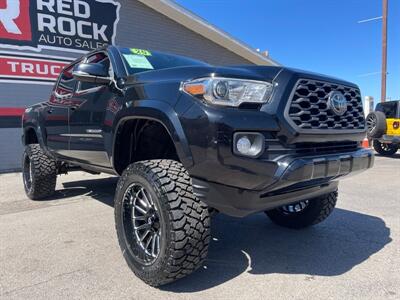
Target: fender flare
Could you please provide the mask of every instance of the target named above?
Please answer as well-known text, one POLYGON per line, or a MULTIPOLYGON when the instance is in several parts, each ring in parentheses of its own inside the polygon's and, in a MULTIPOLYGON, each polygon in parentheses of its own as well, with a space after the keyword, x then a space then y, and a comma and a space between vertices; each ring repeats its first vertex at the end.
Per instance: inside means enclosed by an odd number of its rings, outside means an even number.
POLYGON ((111 160, 113 168, 115 169, 114 157, 115 145, 118 130, 125 121, 137 119, 144 119, 153 120, 160 123, 166 129, 172 140, 176 149, 178 157, 185 168, 189 168, 194 165, 192 154, 185 134, 177 113, 173 108, 165 102, 154 100, 139 100, 137 101, 127 102, 127 107, 119 111, 115 117, 113 123, 113 136, 111 160), (132 103, 132 107, 128 105, 132 103))
POLYGON ((46 145, 45 145, 43 137, 42 132, 38 126, 32 122, 30 122, 25 124, 24 123, 23 128, 22 143, 25 147, 26 143, 25 142, 26 134, 27 132, 32 129, 35 133, 39 144, 44 150, 46 145))

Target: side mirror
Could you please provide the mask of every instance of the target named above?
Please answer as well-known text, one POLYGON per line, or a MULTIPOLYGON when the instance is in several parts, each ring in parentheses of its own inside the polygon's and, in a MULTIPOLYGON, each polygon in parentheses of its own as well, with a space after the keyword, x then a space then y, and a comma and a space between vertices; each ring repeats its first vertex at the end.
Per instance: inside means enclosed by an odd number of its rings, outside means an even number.
POLYGON ((101 64, 95 63, 82 63, 75 66, 73 71, 72 74, 75 79, 79 81, 86 82, 101 84, 109 84, 112 80, 113 79, 109 77, 109 73, 105 66, 101 64))

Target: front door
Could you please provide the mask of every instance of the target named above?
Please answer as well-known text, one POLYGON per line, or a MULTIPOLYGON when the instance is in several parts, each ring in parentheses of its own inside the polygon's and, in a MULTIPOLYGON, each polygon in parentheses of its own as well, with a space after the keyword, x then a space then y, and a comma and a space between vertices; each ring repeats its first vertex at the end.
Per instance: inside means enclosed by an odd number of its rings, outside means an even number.
MULTIPOLYGON (((114 96, 109 86, 84 82, 78 82, 77 88, 73 98, 75 104, 70 110, 69 122, 70 128, 70 155, 80 162, 103 167, 112 167, 106 151, 104 141, 105 119, 106 109, 109 101, 114 96)), ((109 58, 105 52, 100 52, 87 57, 86 63, 100 63, 105 65, 111 71, 109 58)))

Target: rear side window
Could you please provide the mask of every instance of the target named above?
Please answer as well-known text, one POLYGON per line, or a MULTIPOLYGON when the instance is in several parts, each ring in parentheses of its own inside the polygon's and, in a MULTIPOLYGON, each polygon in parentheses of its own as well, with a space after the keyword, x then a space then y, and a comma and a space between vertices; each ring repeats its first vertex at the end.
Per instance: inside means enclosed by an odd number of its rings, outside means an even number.
POLYGON ((64 69, 60 75, 58 83, 55 92, 59 95, 65 95, 72 94, 74 91, 76 83, 77 82, 72 75, 72 71, 75 64, 64 69))
POLYGON ((380 111, 384 113, 386 116, 386 118, 397 118, 399 115, 398 109, 399 103, 398 101, 388 101, 390 102, 381 103, 377 104, 376 109, 376 111, 380 111))

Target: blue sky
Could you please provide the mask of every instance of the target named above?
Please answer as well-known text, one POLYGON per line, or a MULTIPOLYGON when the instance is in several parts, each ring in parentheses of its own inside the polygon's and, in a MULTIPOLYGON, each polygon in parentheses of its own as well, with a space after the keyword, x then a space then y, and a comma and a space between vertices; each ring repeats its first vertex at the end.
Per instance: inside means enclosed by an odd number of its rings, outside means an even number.
MULTIPOLYGON (((381 68, 381 20, 358 24, 358 21, 382 15, 382 0, 176 0, 176 2, 252 47, 269 51, 271 57, 284 65, 309 70, 339 77, 356 83, 360 86, 363 95, 372 95, 375 99, 375 104, 380 98, 380 73, 367 76, 364 74, 380 72, 381 68)), ((389 0, 388 49, 388 68, 387 97, 393 99, 400 99, 400 0, 389 0)))

